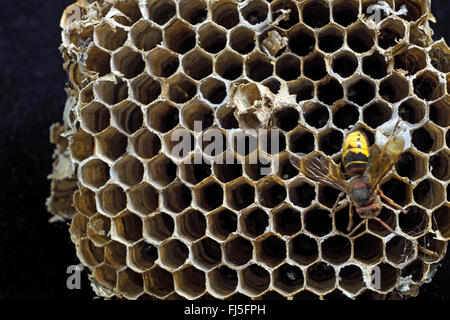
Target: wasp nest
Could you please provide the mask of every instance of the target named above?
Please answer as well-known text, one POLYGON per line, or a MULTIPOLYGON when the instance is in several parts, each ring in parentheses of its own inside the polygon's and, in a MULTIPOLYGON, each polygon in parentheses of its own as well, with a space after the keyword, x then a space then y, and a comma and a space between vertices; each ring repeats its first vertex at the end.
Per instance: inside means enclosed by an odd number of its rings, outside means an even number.
MULTIPOLYGON (((371 298, 401 297, 417 295, 420 284, 430 281, 447 248, 450 235, 449 170, 450 160, 449 49, 443 40, 433 43, 429 20, 433 20, 427 0, 311 0, 235 1, 175 0, 79 1, 67 9, 62 20, 62 50, 69 79, 65 124, 52 127, 52 141, 58 144, 49 209, 57 215, 72 219, 70 234, 81 262, 90 269, 92 284, 97 294, 106 297, 177 299, 182 298, 258 299, 371 298), (347 237, 348 203, 342 201, 334 218, 329 214, 339 192, 307 179, 290 164, 289 156, 319 151, 339 162, 343 140, 350 129, 358 128, 366 134, 371 145, 376 140, 377 128, 398 118, 409 130, 411 141, 394 168, 381 183, 381 191, 406 210, 407 214, 384 207, 379 217, 398 234, 391 233, 372 219, 352 237, 347 237), (258 136, 258 145, 251 144, 252 134, 232 135, 243 127, 276 130, 278 150, 267 149, 268 134, 258 136), (177 147, 181 136, 191 140, 180 153, 177 147), (222 142, 224 149, 210 148, 212 141, 222 142)), ((362 220, 355 215, 355 225, 362 220)))

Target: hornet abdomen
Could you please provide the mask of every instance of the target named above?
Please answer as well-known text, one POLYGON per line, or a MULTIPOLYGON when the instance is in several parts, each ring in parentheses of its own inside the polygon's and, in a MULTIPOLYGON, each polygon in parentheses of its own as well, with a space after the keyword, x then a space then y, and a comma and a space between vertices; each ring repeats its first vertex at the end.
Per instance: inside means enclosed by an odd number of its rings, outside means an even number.
POLYGON ((369 158, 369 151, 367 139, 364 134, 360 131, 355 131, 348 134, 344 142, 343 148, 342 159, 342 163, 344 167, 345 172, 351 175, 358 174, 362 174, 366 169, 368 164, 369 158))

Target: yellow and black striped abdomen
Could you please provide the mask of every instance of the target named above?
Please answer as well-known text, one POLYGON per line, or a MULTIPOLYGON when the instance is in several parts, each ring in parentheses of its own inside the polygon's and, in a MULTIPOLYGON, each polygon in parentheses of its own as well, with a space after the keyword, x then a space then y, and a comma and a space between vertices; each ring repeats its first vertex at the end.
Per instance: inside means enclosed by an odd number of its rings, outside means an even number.
POLYGON ((359 174, 363 173, 366 169, 368 164, 369 156, 369 151, 368 146, 367 139, 364 134, 360 131, 355 131, 348 134, 344 142, 343 148, 342 159, 342 163, 347 174, 359 174))

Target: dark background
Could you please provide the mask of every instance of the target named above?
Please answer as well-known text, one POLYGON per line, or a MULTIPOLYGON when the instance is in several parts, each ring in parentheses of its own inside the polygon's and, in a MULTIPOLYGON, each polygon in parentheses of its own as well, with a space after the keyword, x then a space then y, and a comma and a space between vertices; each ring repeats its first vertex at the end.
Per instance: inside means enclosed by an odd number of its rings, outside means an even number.
MULTIPOLYGON (((0 300, 39 299, 91 300, 94 295, 87 279, 87 273, 83 272, 82 290, 68 290, 66 286, 66 270, 69 265, 78 264, 74 247, 69 237, 67 222, 47 223, 50 216, 45 207, 45 201, 49 193, 49 182, 46 177, 51 171, 53 147, 49 142, 49 126, 53 123, 61 121, 66 95, 64 87, 67 80, 61 66, 62 60, 59 50, 60 34, 59 21, 62 11, 75 0, 0 0, 0 300)), ((422 286, 420 295, 414 300, 450 300, 450 270, 449 253, 431 283, 422 286)), ((435 31, 435 40, 444 37, 450 40, 450 6, 447 0, 433 0, 433 11, 438 21, 437 25, 432 25, 435 31)))

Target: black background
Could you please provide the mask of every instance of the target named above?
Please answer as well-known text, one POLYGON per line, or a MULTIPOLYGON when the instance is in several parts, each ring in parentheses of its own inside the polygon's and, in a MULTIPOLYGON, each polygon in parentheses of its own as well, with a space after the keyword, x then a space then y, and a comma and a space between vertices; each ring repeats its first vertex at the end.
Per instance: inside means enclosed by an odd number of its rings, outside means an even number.
MULTIPOLYGON (((45 207, 45 201, 49 193, 49 182, 46 177, 51 171, 53 147, 49 142, 49 126, 53 123, 61 121, 66 95, 64 87, 67 80, 61 66, 62 60, 59 50, 60 34, 59 21, 62 11, 75 0, 0 0, 0 300, 37 299, 91 300, 94 296, 84 271, 81 290, 68 290, 66 286, 66 270, 69 265, 78 264, 74 247, 69 238, 68 223, 47 223, 50 216, 45 207)), ((421 294, 412 300, 450 300, 450 294, 448 286, 450 282, 449 253, 431 284, 426 284, 421 287, 421 294)), ((433 0, 433 12, 438 20, 437 24, 432 26, 435 31, 435 40, 444 37, 450 40, 450 6, 447 0, 433 0)))

